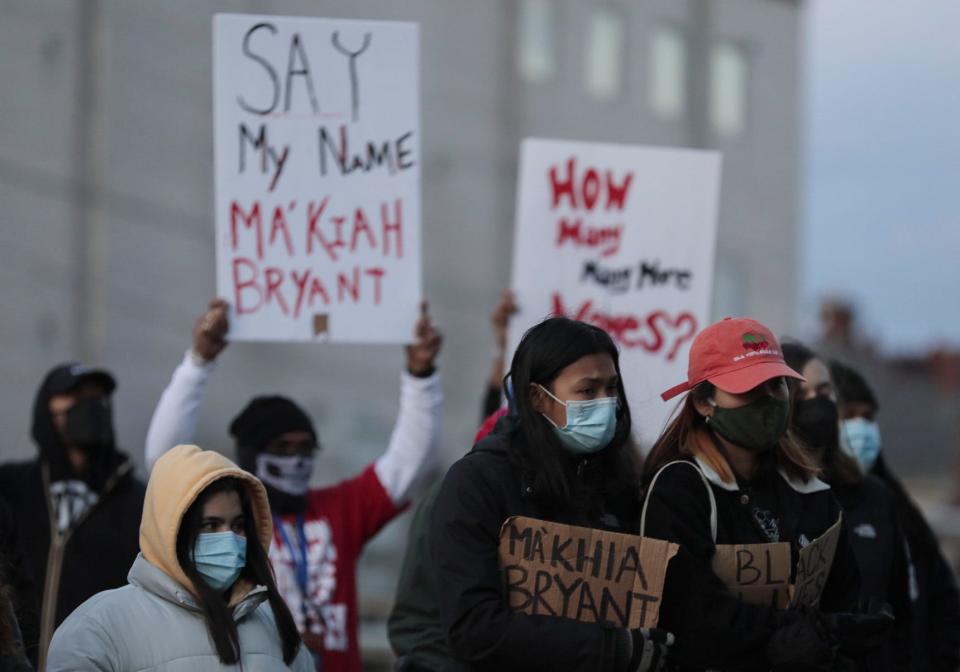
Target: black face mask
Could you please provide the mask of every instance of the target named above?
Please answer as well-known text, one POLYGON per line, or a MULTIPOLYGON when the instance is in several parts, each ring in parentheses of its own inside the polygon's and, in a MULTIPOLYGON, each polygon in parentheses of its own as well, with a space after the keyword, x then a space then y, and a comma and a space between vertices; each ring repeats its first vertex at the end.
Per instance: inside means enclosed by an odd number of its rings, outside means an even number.
POLYGON ((820 448, 838 445, 839 435, 839 423, 838 408, 836 402, 824 395, 819 395, 811 399, 807 399, 797 402, 794 413, 794 424, 798 430, 802 439, 815 448, 820 448))
POLYGON ((95 452, 111 448, 114 443, 114 436, 111 404, 108 397, 89 397, 77 401, 66 413, 66 424, 63 434, 66 442, 88 452, 95 452))

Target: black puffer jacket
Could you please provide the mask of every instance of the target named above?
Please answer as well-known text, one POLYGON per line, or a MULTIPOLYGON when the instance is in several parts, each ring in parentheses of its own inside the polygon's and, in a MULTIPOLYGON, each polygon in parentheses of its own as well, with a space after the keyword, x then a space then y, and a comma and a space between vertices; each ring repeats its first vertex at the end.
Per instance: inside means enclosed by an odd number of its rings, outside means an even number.
MULTIPOLYGON (((566 511, 547 511, 539 504, 530 479, 510 461, 510 435, 494 434, 483 440, 467 455, 452 466, 446 476, 433 509, 430 531, 431 553, 437 579, 441 618, 455 661, 449 669, 454 670, 620 672, 627 664, 621 657, 627 634, 619 628, 546 616, 533 616, 511 612, 505 601, 497 555, 499 533, 503 522, 510 516, 524 516, 621 532, 634 532, 639 509, 637 496, 624 497, 621 502, 605 501, 602 510, 589 515, 572 507, 566 511)), ((584 484, 592 479, 591 459, 570 466, 584 484)))
POLYGON ((23 555, 23 566, 31 579, 36 592, 35 602, 40 608, 39 646, 36 633, 23 632, 27 651, 38 650, 41 661, 54 630, 77 606, 96 593, 125 585, 128 571, 139 550, 139 529, 146 486, 132 475, 132 466, 125 456, 108 447, 95 456, 83 479, 100 499, 64 534, 57 533, 48 491, 52 481, 78 477, 73 472, 49 410, 50 391, 45 380, 35 399, 32 433, 40 455, 33 461, 0 465, 0 495, 17 515, 19 542, 23 555))
MULTIPOLYGON (((751 482, 725 488, 718 485, 720 479, 705 465, 692 463, 668 465, 650 487, 644 513, 646 536, 676 542, 682 547, 668 569, 659 625, 677 636, 669 658, 677 670, 769 670, 765 649, 772 632, 797 614, 740 602, 713 573, 711 562, 715 548, 710 519, 711 505, 705 482, 697 470, 707 472, 717 509, 717 544, 743 544, 770 543, 768 518, 766 533, 753 511, 758 505, 776 518, 779 540, 791 543, 795 565, 802 539, 812 541, 828 530, 840 517, 840 508, 828 486, 804 487, 790 483, 773 469, 751 482)), ((842 532, 828 580, 819 603, 824 612, 852 611, 857 607, 859 578, 857 568, 845 536, 842 532)))

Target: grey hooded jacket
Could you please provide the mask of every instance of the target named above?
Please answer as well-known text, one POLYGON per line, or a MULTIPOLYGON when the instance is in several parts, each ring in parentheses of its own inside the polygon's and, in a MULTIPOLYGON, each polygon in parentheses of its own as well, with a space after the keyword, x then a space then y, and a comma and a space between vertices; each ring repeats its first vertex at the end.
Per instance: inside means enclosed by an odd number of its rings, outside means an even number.
POLYGON ((312 672, 314 668, 310 653, 302 646, 290 669, 285 665, 279 635, 264 587, 253 588, 234 608, 234 617, 237 623, 241 650, 241 665, 225 666, 220 662, 208 633, 202 612, 188 591, 139 554, 129 573, 127 586, 97 594, 85 602, 63 622, 54 635, 47 659, 47 672, 85 671, 134 672, 153 670, 167 672, 197 672, 213 670, 238 670, 269 672, 291 669, 301 672, 312 672))

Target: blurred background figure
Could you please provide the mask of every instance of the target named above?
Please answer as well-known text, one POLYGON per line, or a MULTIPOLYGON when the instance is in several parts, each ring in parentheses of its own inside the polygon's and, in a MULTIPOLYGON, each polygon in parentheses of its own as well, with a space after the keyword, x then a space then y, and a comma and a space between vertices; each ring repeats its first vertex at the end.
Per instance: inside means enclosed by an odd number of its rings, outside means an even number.
POLYGON ((15 514, 24 557, 23 567, 33 581, 36 603, 40 605, 39 642, 26 641, 27 650, 37 649, 39 669, 44 669, 45 653, 55 628, 81 603, 97 592, 125 585, 128 568, 137 554, 139 529, 145 486, 133 473, 133 463, 115 447, 112 396, 117 384, 110 372, 76 363, 58 365, 46 375, 35 397, 31 434, 39 454, 34 460, 0 465, 0 494, 15 514))
POLYGON ((960 668, 960 600, 954 574, 944 558, 935 534, 911 496, 884 459, 884 441, 877 422, 879 407, 876 397, 865 379, 855 370, 838 362, 832 362, 830 368, 839 398, 840 442, 844 450, 857 461, 864 472, 882 480, 895 498, 897 516, 905 535, 909 566, 909 597, 912 604, 912 669, 921 670, 952 671, 960 668))
POLYGON ((36 663, 37 617, 35 594, 31 581, 23 566, 22 552, 18 536, 16 518, 4 499, 0 499, 0 672, 23 672, 33 670, 31 660, 36 663), (28 652, 24 640, 35 643, 28 652))

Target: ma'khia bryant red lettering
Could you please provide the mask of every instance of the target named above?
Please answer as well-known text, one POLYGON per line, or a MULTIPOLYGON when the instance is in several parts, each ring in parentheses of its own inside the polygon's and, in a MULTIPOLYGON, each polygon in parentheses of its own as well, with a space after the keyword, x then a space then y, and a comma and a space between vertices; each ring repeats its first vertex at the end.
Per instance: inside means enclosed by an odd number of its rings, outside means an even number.
POLYGON ((666 359, 672 362, 683 344, 691 339, 698 329, 698 322, 692 313, 683 310, 672 317, 664 310, 653 311, 645 316, 641 316, 628 313, 618 314, 605 311, 595 307, 592 300, 584 300, 576 310, 570 310, 559 293, 555 292, 552 297, 551 314, 568 317, 593 324, 607 331, 617 341, 626 348, 640 348, 651 353, 656 353, 666 349, 666 359))
POLYGON ((255 313, 272 305, 277 307, 281 314, 296 319, 306 312, 330 305, 353 304, 381 305, 383 298, 383 282, 387 271, 380 267, 368 267, 352 266, 322 277, 310 268, 291 270, 268 266, 263 268, 255 260, 239 257, 232 261, 233 301, 238 316, 255 313))
POLYGON ((616 209, 620 212, 624 209, 633 177, 633 172, 629 171, 618 180, 610 169, 602 171, 590 166, 581 174, 577 173, 576 157, 569 157, 562 168, 555 165, 550 168, 548 174, 551 190, 551 208, 556 209, 564 199, 571 208, 591 210, 600 205, 606 210, 616 209))
POLYGON ((232 251, 263 262, 268 252, 280 249, 290 259, 298 253, 304 253, 308 256, 321 252, 331 261, 340 261, 343 255, 356 252, 379 251, 383 257, 404 258, 404 216, 402 199, 382 202, 378 211, 369 212, 362 207, 352 207, 345 210, 335 210, 331 205, 331 196, 325 196, 319 200, 309 200, 304 207, 295 200, 285 204, 266 206, 259 201, 254 201, 246 208, 234 200, 230 207, 230 247, 232 251), (243 244, 246 237, 252 237, 255 254, 246 253, 250 244, 243 244), (265 231, 265 213, 270 221, 265 231))
POLYGON ((557 247, 561 247, 568 243, 578 247, 585 247, 599 250, 602 257, 607 257, 617 253, 620 248, 623 230, 623 225, 619 224, 603 227, 590 226, 585 224, 580 217, 572 218, 562 217, 558 219, 556 243, 557 247))
POLYGON ((381 203, 378 219, 372 219, 363 208, 355 208, 348 214, 327 212, 330 197, 326 196, 319 202, 309 202, 307 208, 307 218, 305 249, 308 256, 321 249, 331 261, 339 261, 342 253, 353 252, 359 249, 380 250, 384 257, 403 258, 403 233, 404 225, 402 199, 381 203))

